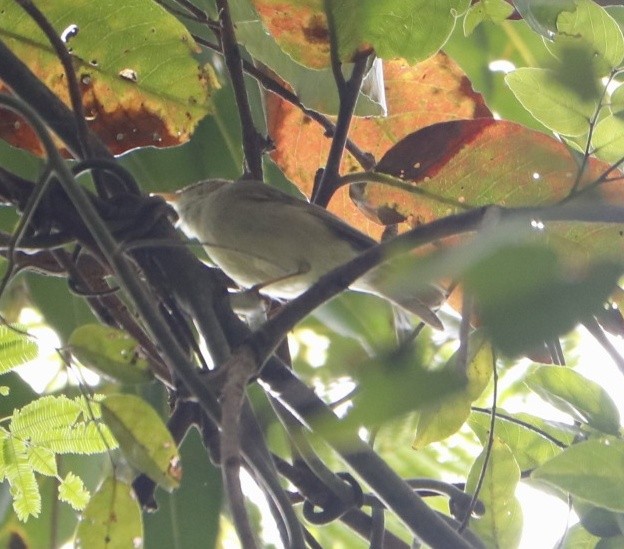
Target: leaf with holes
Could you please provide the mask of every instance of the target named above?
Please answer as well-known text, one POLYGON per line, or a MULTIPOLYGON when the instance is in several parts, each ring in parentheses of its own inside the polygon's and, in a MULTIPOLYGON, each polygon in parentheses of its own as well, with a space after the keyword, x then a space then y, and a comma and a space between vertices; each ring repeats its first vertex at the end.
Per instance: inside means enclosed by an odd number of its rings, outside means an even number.
MULTIPOLYGON (((187 141, 198 121, 212 110, 210 97, 217 84, 210 67, 202 67, 194 57, 197 49, 191 36, 184 26, 160 6, 150 0, 131 0, 120 3, 114 0, 76 0, 70 4, 59 2, 40 3, 39 7, 65 41, 71 53, 81 90, 89 125, 107 144, 113 153, 119 153, 138 146, 170 146, 187 141)), ((0 37, 54 93, 69 103, 66 79, 61 65, 47 39, 28 15, 13 0, 0 0, 0 37)), ((40 146, 28 129, 3 111, 0 136, 12 143, 41 154, 40 146)))

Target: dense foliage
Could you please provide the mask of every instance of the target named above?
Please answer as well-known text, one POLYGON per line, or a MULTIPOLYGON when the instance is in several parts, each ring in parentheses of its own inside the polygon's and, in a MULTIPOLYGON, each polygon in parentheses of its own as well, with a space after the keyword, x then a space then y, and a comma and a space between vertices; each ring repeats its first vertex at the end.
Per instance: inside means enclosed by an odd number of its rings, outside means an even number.
POLYGON ((432 547, 517 547, 524 531, 518 487, 523 482, 563 502, 580 521, 560 525, 559 548, 624 546, 624 443, 614 389, 622 384, 624 364, 615 339, 623 334, 622 297, 624 198, 620 165, 624 160, 624 6, 589 0, 43 0, 0 0, 0 171, 2 276, 0 280, 0 479, 0 542, 11 547, 57 547, 70 540, 79 547, 220 547, 237 538, 244 548, 280 543, 286 547, 410 547, 415 540, 432 547), (240 314, 238 289, 174 228, 175 214, 156 193, 170 192, 202 179, 256 179, 324 207, 382 244, 325 276, 309 291, 287 304, 266 299, 252 314, 240 314), (395 255, 395 292, 437 283, 447 298, 437 313, 445 329, 436 330, 377 297, 344 291, 359 275, 395 255), (587 377, 579 341, 596 340, 610 358, 591 364, 596 376, 587 377), (594 381, 604 373, 612 376, 609 384, 594 381))

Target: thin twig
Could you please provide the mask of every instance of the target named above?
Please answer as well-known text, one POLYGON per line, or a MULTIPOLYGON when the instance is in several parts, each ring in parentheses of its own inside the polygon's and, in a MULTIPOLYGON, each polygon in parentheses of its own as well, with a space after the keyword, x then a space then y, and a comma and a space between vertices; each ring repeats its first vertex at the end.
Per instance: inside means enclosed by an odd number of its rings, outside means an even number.
MULTIPOLYGON (((248 61, 243 59, 243 70, 267 90, 277 95, 299 109, 307 116, 322 126, 327 136, 331 137, 335 134, 336 126, 328 117, 314 110, 307 107, 302 103, 297 95, 291 91, 248 61)), ((370 170, 375 164, 375 160, 372 154, 361 150, 351 139, 347 139, 345 146, 346 149, 365 170, 370 170)), ((196 35, 192 35, 197 43, 215 52, 222 53, 219 47, 196 35)))
POLYGON ((241 54, 236 39, 235 32, 227 0, 216 0, 216 4, 219 11, 219 18, 221 25, 219 36, 223 53, 230 77, 240 118, 243 141, 243 147, 245 159, 245 171, 248 176, 259 181, 263 181, 262 157, 264 150, 264 140, 255 127, 247 95, 242 66, 241 54))
POLYGON ((492 356, 493 390, 490 428, 481 471, 472 498, 470 505, 467 509, 458 531, 461 532, 466 529, 470 520, 473 511, 477 503, 479 494, 486 476, 492 449, 494 444, 496 417, 496 411, 498 395, 498 373, 496 365, 496 355, 493 350, 492 356))
MULTIPOLYGON (((561 449, 565 449, 569 446, 556 438, 545 431, 527 422, 501 412, 497 411, 495 416, 497 417, 526 428, 529 430, 534 432, 547 439, 561 449)), ((478 407, 472 407, 471 410, 492 416, 492 410, 490 409, 478 407)))
POLYGON ((15 0, 29 15, 41 29, 49 40, 61 62, 65 73, 71 103, 75 118, 77 134, 77 138, 81 148, 81 158, 90 158, 92 153, 88 138, 88 132, 80 88, 71 57, 65 45, 54 28, 45 16, 31 0, 15 0))
POLYGON ((569 196, 574 195, 578 189, 581 182, 590 157, 592 153, 590 150, 594 131, 601 111, 604 106, 603 102, 609 85, 618 72, 618 69, 613 69, 610 74, 607 81, 604 85, 599 101, 593 114, 589 122, 589 129, 585 149, 583 155, 581 164, 578 169, 576 177, 572 187, 569 192, 569 196))
POLYGON ((603 348, 609 355, 614 362, 621 374, 624 374, 624 358, 618 351, 608 338, 596 319, 592 317, 590 320, 583 322, 583 325, 594 338, 603 348))
MULTIPOLYGON (((351 122, 365 73, 369 57, 369 53, 361 53, 356 55, 351 75, 348 81, 344 80, 340 66, 332 53, 332 63, 339 93, 340 105, 336 125, 327 159, 326 165, 315 184, 312 196, 312 202, 324 207, 328 204, 339 184, 340 167, 346 143, 351 122)), ((332 43, 332 52, 336 48, 332 43)))
POLYGON ((240 438, 240 416, 245 394, 245 387, 255 372, 255 362, 253 356, 247 355, 235 355, 221 367, 227 377, 221 394, 222 410, 221 455, 221 465, 223 480, 229 500, 233 521, 240 541, 243 547, 253 549, 257 545, 246 508, 240 478, 241 459, 240 438))

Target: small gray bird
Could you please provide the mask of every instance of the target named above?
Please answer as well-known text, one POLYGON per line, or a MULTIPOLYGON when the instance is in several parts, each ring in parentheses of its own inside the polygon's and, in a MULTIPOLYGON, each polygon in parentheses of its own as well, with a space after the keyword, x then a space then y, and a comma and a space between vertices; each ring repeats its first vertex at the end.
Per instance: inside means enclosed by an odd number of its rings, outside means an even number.
MULTIPOLYGON (((375 241, 347 224, 323 208, 295 198, 261 182, 245 180, 234 182, 218 179, 200 181, 171 194, 162 195, 174 208, 179 215, 181 228, 189 236, 199 240, 214 263, 243 288, 259 287, 261 292, 273 298, 291 299, 301 294, 323 275, 353 258, 363 251, 375 245, 375 241)), ((435 328, 442 329, 442 323, 431 308, 441 305, 445 293, 438 287, 417 285, 417 290, 410 295, 397 295, 397 291, 383 285, 391 266, 386 262, 369 272, 352 284, 351 289, 377 295, 415 314, 435 328)))

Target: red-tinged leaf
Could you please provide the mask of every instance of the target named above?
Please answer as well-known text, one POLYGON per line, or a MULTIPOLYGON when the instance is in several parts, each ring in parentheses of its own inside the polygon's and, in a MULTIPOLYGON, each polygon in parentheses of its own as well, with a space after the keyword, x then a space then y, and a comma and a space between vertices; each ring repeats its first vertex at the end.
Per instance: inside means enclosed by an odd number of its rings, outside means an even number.
MULTIPOLYGON (((444 120, 486 117, 491 116, 481 96, 473 91, 466 76, 452 60, 441 52, 433 57, 414 66, 410 66, 402 59, 384 63, 386 94, 389 116, 385 118, 357 118, 352 121, 350 137, 362 149, 379 157, 410 132, 444 120)), ((268 95, 269 132, 276 146, 272 157, 290 179, 307 195, 311 194, 315 172, 324 165, 330 145, 330 141, 321 127, 304 115, 297 109, 274 95, 268 95)), ((349 198, 347 189, 340 189, 331 201, 329 209, 353 225, 375 237, 381 236, 382 227, 369 222, 355 207, 349 198)), ((341 168, 342 174, 362 169, 351 155, 345 154, 341 168)))
POLYGON ((281 47, 285 51, 296 60, 309 67, 320 69, 329 65, 330 51, 330 42, 326 16, 323 7, 323 0, 313 0, 309 2, 288 2, 284 0, 253 0, 254 5, 260 16, 264 25, 281 47))
MULTIPOLYGON (((410 135, 391 148, 377 165, 376 170, 415 183, 419 189, 435 195, 441 199, 428 198, 401 190, 392 189, 380 184, 368 184, 352 189, 352 194, 368 212, 387 211, 390 207, 413 226, 459 211, 464 207, 497 204, 509 207, 553 204, 569 195, 577 174, 577 164, 566 147, 553 138, 511 122, 481 119, 444 122, 427 127, 410 135)), ((615 253, 621 249, 621 226, 612 224, 599 224, 557 223, 557 231, 547 227, 543 234, 550 240, 565 239, 559 243, 581 252, 600 250, 615 253)), ((624 203, 624 192, 619 182, 601 184, 599 191, 603 199, 613 203, 624 203)), ((591 183, 610 166, 605 163, 590 158, 579 188, 591 183)))

